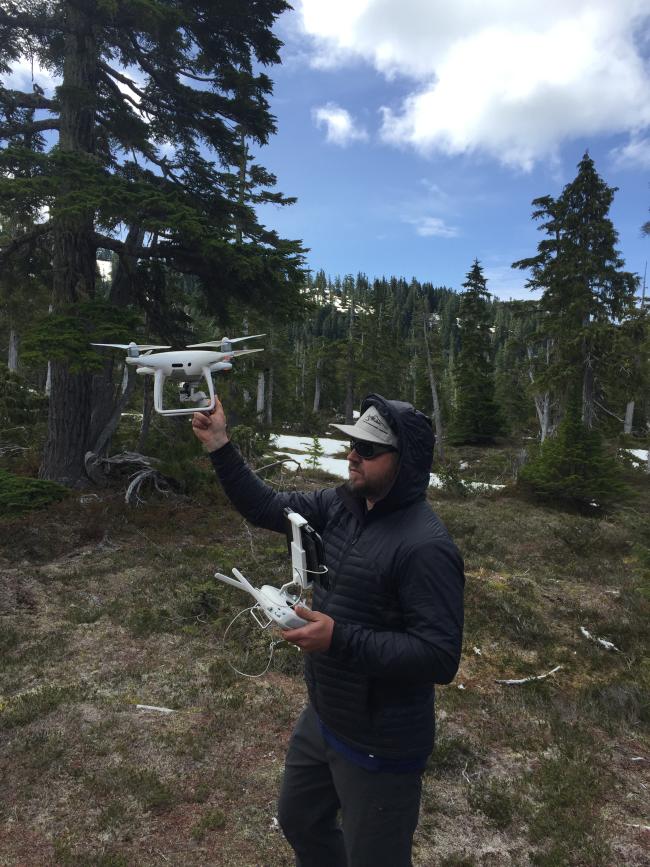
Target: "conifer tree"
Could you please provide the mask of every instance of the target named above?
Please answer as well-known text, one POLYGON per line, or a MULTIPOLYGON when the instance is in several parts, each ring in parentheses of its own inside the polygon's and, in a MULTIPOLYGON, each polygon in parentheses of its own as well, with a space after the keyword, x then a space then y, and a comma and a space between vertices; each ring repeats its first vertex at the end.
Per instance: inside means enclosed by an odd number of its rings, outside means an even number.
POLYGON ((320 468, 320 459, 324 454, 324 449, 318 436, 314 435, 312 439, 312 442, 307 453, 307 466, 315 470, 320 468))
POLYGON ((448 438, 452 444, 488 444, 494 442, 494 437, 501 433, 503 424, 494 397, 494 370, 491 355, 491 314, 486 280, 479 261, 475 260, 463 286, 465 291, 461 296, 459 316, 459 325, 461 345, 460 353, 456 361, 455 378, 456 399, 448 438))
POLYGON ((623 270, 624 263, 616 248, 618 237, 608 213, 616 190, 608 186, 597 173, 592 159, 586 152, 579 164, 577 177, 566 186, 557 200, 547 195, 534 200, 533 218, 543 220, 540 228, 546 236, 539 244, 537 255, 514 263, 513 267, 532 270, 527 286, 542 291, 540 307, 544 314, 541 323, 541 335, 552 342, 552 352, 544 382, 562 398, 579 385, 582 395, 582 417, 587 427, 593 427, 596 416, 596 404, 605 372, 602 366, 617 323, 630 313, 638 280, 637 276, 623 270))
MULTIPOLYGON (((0 6, 0 75, 8 72, 25 55, 61 79, 52 96, 36 83, 30 93, 0 86, 0 136, 10 143, 0 154, 0 209, 18 208, 29 202, 49 209, 49 219, 3 249, 4 257, 47 234, 53 242, 52 280, 54 309, 74 314, 77 304, 95 299, 95 258, 100 246, 134 262, 161 261, 178 272, 197 275, 210 310, 223 314, 229 298, 237 294, 247 302, 289 309, 297 302, 302 249, 261 226, 248 202, 288 202, 282 195, 269 190, 276 180, 261 167, 248 165, 245 179, 241 173, 242 143, 264 144, 275 129, 267 98, 272 84, 261 68, 279 62, 279 42, 271 31, 275 18, 289 6, 284 0, 243 0, 237 3, 148 0, 144 3, 59 0, 35 0, 28 4, 4 0, 0 6), (45 133, 51 146, 42 154, 17 142, 17 137, 45 133), (27 169, 20 178, 8 168, 18 161, 27 169)), ((41 475, 74 485, 82 474, 84 450, 89 446, 92 388, 90 373, 53 363, 49 429, 41 475)))
POLYGON ((608 453, 599 431, 585 425, 581 417, 581 398, 578 389, 569 400, 566 413, 554 436, 549 438, 541 445, 538 453, 519 473, 518 483, 541 500, 581 507, 607 506, 625 495, 626 488, 622 481, 619 468, 614 457, 608 453))

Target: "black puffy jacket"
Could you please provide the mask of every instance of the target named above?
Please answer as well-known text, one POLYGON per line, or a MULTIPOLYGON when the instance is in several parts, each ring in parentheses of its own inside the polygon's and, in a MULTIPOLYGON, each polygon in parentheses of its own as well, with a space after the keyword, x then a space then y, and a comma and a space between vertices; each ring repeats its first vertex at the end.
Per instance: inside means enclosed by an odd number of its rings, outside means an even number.
POLYGON ((230 443, 210 456, 229 499, 249 522, 284 533, 284 508, 288 506, 304 516, 323 537, 329 586, 314 585, 313 609, 327 613, 336 621, 330 651, 305 655, 305 675, 310 699, 323 723, 342 741, 357 749, 391 759, 425 755, 434 745, 434 683, 450 683, 458 668, 462 641, 464 576, 462 558, 446 530, 425 500, 434 442, 429 420, 409 404, 370 395, 361 408, 374 404, 400 436, 400 463, 396 480, 388 495, 367 512, 364 500, 351 494, 345 486, 308 493, 276 493, 253 473, 230 443))

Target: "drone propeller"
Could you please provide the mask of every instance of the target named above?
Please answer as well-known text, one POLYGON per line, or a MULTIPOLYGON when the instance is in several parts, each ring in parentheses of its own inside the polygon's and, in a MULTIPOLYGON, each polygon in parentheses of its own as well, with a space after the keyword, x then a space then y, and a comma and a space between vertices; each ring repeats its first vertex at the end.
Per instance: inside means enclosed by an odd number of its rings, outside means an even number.
POLYGON ((138 357, 140 352, 149 352, 155 350, 166 350, 171 348, 170 346, 148 345, 139 345, 132 341, 128 344, 100 343, 94 343, 90 345, 101 347, 113 348, 127 350, 130 357, 138 357))
POLYGON ((234 350, 228 355, 234 357, 239 356, 247 354, 255 353, 265 351, 261 348, 254 349, 250 349, 234 350))
MULTIPOLYGON (((232 344, 265 336, 265 334, 259 334, 257 335, 249 335, 232 339, 225 337, 220 340, 209 341, 197 344, 188 345, 187 348, 193 349, 197 348, 214 347, 223 348, 228 347, 232 344)), ((260 351, 258 350, 249 350, 252 351, 260 351)))

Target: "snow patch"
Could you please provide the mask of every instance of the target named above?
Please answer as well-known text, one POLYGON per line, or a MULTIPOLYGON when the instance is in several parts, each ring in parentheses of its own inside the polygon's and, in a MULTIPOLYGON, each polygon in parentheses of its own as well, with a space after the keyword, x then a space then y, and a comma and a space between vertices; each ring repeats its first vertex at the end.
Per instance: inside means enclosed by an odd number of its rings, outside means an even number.
MULTIPOLYGON (((342 479, 348 479, 348 460, 332 456, 349 451, 349 441, 325 437, 319 437, 319 442, 323 450, 323 455, 318 458, 318 468, 342 479)), ((272 436, 271 447, 276 454, 288 448, 296 454, 296 459, 304 464, 313 442, 313 437, 281 434, 272 436)), ((492 489, 502 489, 506 485, 477 482, 463 482, 467 487, 476 491, 484 491, 492 489)), ((431 473, 429 485, 438 488, 443 488, 443 480, 436 473, 431 473)), ((288 465, 289 469, 294 465, 288 465)))

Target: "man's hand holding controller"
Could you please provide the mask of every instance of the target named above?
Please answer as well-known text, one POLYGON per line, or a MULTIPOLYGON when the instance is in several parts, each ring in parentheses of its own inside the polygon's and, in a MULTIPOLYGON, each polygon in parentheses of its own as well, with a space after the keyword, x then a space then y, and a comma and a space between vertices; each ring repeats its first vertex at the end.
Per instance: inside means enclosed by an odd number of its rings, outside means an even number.
POLYGON ((196 412, 192 417, 192 427, 195 435, 200 440, 207 452, 211 452, 220 448, 230 441, 226 431, 227 423, 225 414, 221 403, 218 398, 215 398, 216 402, 215 408, 209 413, 205 412, 196 412))
POLYGON ((282 637, 289 642, 295 644, 304 652, 327 652, 331 643, 334 626, 334 620, 329 616, 321 612, 316 612, 297 604, 293 610, 300 617, 309 622, 305 625, 296 629, 281 631, 282 637))

